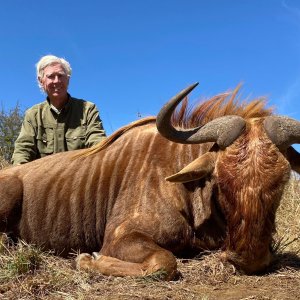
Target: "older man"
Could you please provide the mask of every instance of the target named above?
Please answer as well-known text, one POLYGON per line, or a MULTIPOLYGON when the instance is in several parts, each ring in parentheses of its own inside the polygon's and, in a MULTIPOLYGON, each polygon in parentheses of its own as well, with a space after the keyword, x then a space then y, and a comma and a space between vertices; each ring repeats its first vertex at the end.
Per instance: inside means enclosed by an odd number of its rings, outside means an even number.
POLYGON ((34 106, 26 111, 20 134, 15 143, 15 148, 12 159, 14 165, 21 164, 55 153, 89 147, 104 139, 106 135, 95 104, 84 100, 71 97, 68 91, 68 87, 71 74, 71 68, 69 63, 64 59, 52 55, 48 55, 41 58, 36 66, 37 70, 37 77, 40 88, 48 95, 45 101, 34 106))

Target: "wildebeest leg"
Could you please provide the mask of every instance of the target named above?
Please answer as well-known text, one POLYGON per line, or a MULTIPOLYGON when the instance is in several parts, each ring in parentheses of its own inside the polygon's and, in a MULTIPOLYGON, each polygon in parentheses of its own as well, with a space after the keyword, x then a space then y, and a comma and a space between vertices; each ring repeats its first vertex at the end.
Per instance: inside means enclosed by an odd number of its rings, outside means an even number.
POLYGON ((164 280, 172 280, 178 275, 176 258, 171 252, 160 247, 150 238, 139 233, 133 233, 112 242, 110 246, 104 246, 100 253, 100 255, 94 258, 90 255, 85 253, 78 256, 76 260, 77 266, 80 269, 90 269, 98 271, 104 275, 121 276, 144 276, 159 272, 164 280))
POLYGON ((13 176, 1 176, 0 179, 0 232, 12 233, 14 234, 17 232, 21 214, 22 198, 23 190, 22 183, 17 177, 13 176))

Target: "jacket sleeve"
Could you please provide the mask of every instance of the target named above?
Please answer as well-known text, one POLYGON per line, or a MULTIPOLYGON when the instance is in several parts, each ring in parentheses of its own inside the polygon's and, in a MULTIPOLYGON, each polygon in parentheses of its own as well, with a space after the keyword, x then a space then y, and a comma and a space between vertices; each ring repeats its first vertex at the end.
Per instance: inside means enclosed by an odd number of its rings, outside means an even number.
POLYGON ((20 133, 15 143, 14 153, 13 154, 12 159, 12 163, 15 165, 23 164, 31 161, 37 158, 37 143, 35 135, 35 130, 30 119, 30 113, 26 112, 25 114, 24 121, 23 121, 20 133))
POLYGON ((101 120, 100 117, 99 112, 95 104, 92 104, 88 107, 87 112, 87 117, 86 115, 87 123, 87 127, 85 143, 85 147, 90 147, 98 143, 107 137, 101 120))

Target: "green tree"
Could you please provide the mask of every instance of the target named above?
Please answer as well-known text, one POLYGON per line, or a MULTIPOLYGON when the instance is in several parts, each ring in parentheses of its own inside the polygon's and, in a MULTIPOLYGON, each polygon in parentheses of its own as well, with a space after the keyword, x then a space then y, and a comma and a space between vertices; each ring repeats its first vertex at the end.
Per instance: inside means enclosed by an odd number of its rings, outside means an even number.
POLYGON ((14 150, 14 144, 19 134, 24 116, 24 112, 21 109, 19 104, 17 102, 16 106, 8 111, 5 110, 3 106, 0 112, 0 154, 6 161, 10 161, 14 150))

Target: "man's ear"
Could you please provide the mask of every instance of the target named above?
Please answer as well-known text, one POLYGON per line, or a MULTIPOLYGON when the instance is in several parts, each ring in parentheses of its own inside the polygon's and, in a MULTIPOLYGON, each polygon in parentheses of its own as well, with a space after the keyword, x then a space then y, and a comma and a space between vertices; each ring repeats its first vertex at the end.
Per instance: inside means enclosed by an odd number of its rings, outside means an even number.
POLYGON ((217 153, 215 152, 207 152, 189 164, 180 171, 177 173, 166 178, 166 180, 172 182, 181 183, 193 181, 200 179, 212 173, 214 169, 217 153))
POLYGON ((43 82, 42 77, 39 76, 38 79, 39 83, 43 86, 43 82))

